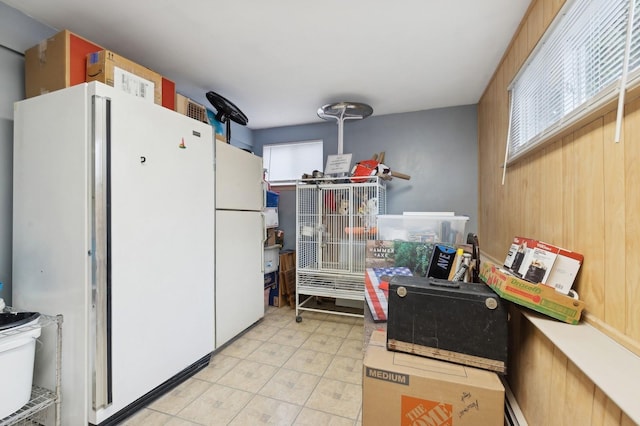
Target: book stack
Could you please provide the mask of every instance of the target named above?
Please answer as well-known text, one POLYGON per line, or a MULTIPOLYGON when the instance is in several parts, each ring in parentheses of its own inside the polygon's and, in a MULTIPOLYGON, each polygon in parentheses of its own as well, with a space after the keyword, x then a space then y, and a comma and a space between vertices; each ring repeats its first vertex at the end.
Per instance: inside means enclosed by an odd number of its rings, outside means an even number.
POLYGON ((541 283, 554 288, 565 295, 569 294, 584 258, 581 254, 550 244, 533 239, 515 236, 504 262, 505 267, 516 276, 533 283, 541 283))

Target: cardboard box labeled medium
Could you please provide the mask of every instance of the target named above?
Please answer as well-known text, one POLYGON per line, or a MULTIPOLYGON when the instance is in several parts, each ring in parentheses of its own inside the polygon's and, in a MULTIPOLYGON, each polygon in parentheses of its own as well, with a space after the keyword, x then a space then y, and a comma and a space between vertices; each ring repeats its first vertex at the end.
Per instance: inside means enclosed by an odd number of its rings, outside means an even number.
MULTIPOLYGON (((42 41, 25 52, 25 93, 27 98, 33 97, 86 82, 86 73, 87 55, 105 49, 103 47, 67 30, 63 30, 53 36, 42 41)), ((162 77, 162 106, 175 110, 175 82, 162 77)))
POLYGON ((489 371, 418 356, 386 350, 386 336, 383 331, 375 330, 372 335, 364 357, 363 398, 363 426, 447 425, 460 426, 502 426, 504 422, 504 388, 497 374, 489 371))
POLYGON ((103 50, 89 54, 86 59, 87 65, 86 82, 98 81, 135 96, 162 105, 162 76, 151 70, 108 50, 103 50))
POLYGON ((480 272, 480 278, 496 292, 500 297, 554 318, 570 324, 577 324, 580 319, 581 313, 584 308, 584 302, 565 295, 544 284, 535 284, 515 276, 491 262, 486 261, 481 263, 480 272))

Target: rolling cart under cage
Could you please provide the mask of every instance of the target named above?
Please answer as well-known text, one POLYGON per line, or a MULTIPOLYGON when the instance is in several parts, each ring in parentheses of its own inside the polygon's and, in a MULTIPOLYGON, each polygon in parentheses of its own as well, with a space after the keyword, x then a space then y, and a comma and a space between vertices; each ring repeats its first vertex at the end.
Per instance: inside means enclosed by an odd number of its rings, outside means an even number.
POLYGON ((296 256, 297 260, 296 279, 296 321, 301 322, 300 311, 317 311, 334 314, 361 317, 362 314, 308 307, 318 297, 323 297, 359 301, 364 301, 364 281, 366 246, 366 241, 377 239, 376 215, 386 213, 386 187, 376 176, 364 178, 358 178, 358 182, 352 182, 343 178, 341 183, 325 178, 299 180, 296 186, 296 256))

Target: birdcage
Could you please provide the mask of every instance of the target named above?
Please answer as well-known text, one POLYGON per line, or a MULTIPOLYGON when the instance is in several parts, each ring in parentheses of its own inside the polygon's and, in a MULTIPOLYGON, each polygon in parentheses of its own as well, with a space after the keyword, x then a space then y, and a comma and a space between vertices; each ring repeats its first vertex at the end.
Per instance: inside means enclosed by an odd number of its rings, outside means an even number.
MULTIPOLYGON (((377 214, 386 214, 386 189, 376 176, 354 183, 347 179, 339 181, 324 178, 299 180, 296 186, 297 203, 296 208, 297 225, 296 242, 297 267, 296 278, 296 320, 301 321, 300 311, 318 309, 308 307, 313 297, 324 297, 345 300, 364 301, 364 281, 366 246, 367 240, 375 240, 378 236, 376 221, 377 214)), ((342 315, 363 316, 347 312, 330 311, 342 315)))

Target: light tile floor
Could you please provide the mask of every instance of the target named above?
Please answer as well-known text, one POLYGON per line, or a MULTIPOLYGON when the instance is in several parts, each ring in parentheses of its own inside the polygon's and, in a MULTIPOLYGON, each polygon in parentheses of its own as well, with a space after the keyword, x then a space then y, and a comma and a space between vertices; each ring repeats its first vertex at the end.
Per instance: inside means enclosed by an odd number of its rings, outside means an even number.
POLYGON ((287 307, 280 308, 268 307, 264 318, 248 331, 213 356, 210 365, 124 422, 126 426, 249 425, 297 425, 360 426, 362 422, 362 372, 363 320, 359 318, 304 311, 302 323, 295 323, 295 311, 287 307))

